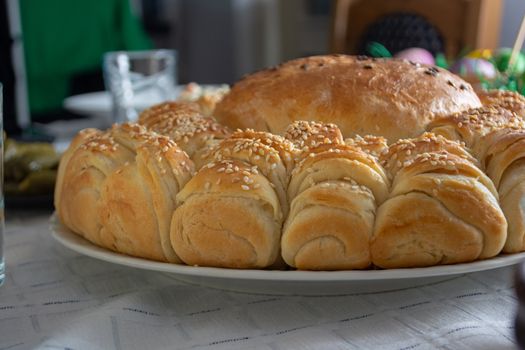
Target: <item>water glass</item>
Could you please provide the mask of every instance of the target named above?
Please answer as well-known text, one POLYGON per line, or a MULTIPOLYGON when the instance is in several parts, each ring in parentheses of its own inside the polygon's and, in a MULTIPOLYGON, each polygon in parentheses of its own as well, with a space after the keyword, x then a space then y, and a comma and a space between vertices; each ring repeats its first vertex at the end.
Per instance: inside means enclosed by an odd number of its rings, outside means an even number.
POLYGON ((172 50, 150 50, 148 51, 123 51, 109 52, 104 55, 104 77, 106 89, 110 91, 113 103, 113 122, 118 123, 136 121, 141 110, 151 105, 168 100, 173 99, 177 80, 176 73, 176 52, 172 50))
POLYGON ((4 145, 3 120, 3 115, 2 84, 0 84, 0 285, 2 284, 5 278, 4 248, 4 232, 5 224, 4 207, 3 184, 3 178, 4 180, 3 171, 4 145))

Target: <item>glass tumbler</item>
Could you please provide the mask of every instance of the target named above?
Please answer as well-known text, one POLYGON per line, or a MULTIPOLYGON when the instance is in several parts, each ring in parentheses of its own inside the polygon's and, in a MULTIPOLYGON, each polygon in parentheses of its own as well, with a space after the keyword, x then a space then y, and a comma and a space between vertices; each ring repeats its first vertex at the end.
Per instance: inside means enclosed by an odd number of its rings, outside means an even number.
POLYGON ((172 50, 151 50, 147 51, 121 51, 109 52, 105 54, 103 64, 106 89, 110 91, 113 104, 113 123, 135 122, 141 110, 154 104, 173 99, 175 90, 176 78, 176 52, 172 50))
POLYGON ((0 84, 0 285, 2 284, 5 278, 4 248, 4 230, 5 224, 4 207, 3 184, 4 174, 3 170, 4 156, 4 143, 3 120, 3 115, 2 84, 0 84))

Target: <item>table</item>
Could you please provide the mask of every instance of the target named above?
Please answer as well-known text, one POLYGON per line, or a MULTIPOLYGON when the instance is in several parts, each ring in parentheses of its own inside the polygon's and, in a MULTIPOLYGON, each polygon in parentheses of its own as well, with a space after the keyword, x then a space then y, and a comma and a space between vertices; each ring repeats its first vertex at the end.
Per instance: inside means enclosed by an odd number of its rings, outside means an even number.
POLYGON ((517 305, 511 276, 513 267, 471 274, 441 283, 399 291, 337 296, 282 296, 241 293, 211 289, 183 283, 166 274, 133 269, 103 262, 77 254, 61 246, 52 239, 48 229, 49 212, 8 218, 6 237, 7 280, 0 290, 0 349, 252 349, 436 349, 516 349, 513 322, 517 305))

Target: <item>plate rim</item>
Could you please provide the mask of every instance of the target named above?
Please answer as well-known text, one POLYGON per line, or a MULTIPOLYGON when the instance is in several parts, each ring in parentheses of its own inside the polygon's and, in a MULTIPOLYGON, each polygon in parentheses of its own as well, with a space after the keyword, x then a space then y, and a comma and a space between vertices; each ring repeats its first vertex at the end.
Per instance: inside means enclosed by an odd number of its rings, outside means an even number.
MULTIPOLYGON (((112 105, 110 93, 106 90, 102 90, 100 91, 96 91, 73 95, 65 98, 62 104, 65 109, 76 113, 90 115, 98 115, 112 112, 112 105), (81 101, 84 99, 98 99, 104 102, 100 104, 92 104, 91 108, 86 107, 85 102, 81 101)), ((175 97, 179 95, 188 84, 177 84, 175 87, 175 97)), ((197 84, 205 89, 209 87, 216 88, 227 84, 197 84)))
POLYGON ((513 254, 501 254, 493 258, 466 263, 451 265, 441 265, 428 267, 375 270, 318 271, 276 270, 237 269, 193 266, 156 261, 130 256, 112 251, 95 245, 63 225, 54 212, 49 219, 49 228, 54 239, 64 246, 80 254, 104 261, 120 265, 147 270, 197 277, 267 281, 306 282, 345 282, 391 280, 401 280, 434 277, 453 276, 495 269, 517 264, 525 260, 525 252, 513 254))

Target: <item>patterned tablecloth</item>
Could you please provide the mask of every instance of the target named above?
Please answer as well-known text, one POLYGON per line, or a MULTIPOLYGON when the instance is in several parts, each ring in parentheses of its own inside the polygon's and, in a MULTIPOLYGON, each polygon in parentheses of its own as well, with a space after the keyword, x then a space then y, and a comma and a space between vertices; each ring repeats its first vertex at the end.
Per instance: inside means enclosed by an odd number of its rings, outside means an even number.
POLYGON ((0 290, 0 349, 248 349, 455 349, 515 349, 514 320, 517 304, 511 276, 513 267, 472 274, 436 284, 399 291, 340 296, 274 296, 223 291, 185 284, 168 275, 123 267, 82 256, 63 247, 53 240, 48 229, 49 213, 8 220, 6 239, 7 280, 0 290))

